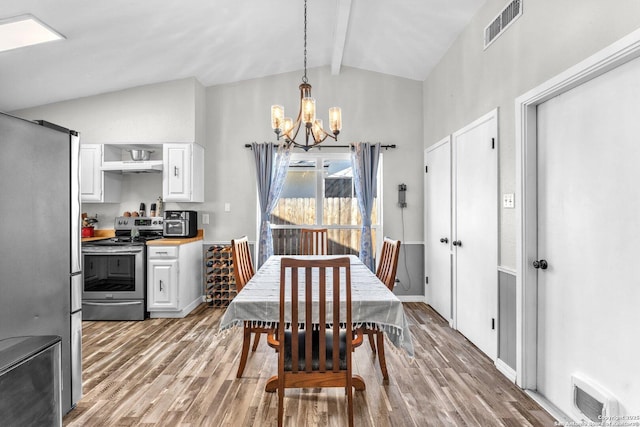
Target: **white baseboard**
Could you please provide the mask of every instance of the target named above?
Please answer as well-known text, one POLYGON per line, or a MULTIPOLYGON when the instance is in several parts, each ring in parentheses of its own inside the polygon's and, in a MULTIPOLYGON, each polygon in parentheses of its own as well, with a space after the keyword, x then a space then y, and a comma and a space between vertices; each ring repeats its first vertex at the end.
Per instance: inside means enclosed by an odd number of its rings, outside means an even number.
POLYGON ((422 295, 397 295, 398 299, 402 302, 425 302, 425 297, 422 295))
POLYGON ((554 405, 542 395, 533 390, 524 390, 526 394, 530 397, 539 405, 560 423, 557 425, 568 425, 572 423, 576 423, 576 420, 574 420, 554 405))
POLYGON ((500 359, 496 359, 495 364, 496 368, 506 377, 512 382, 515 383, 516 381, 516 371, 500 359))
POLYGON ((179 310, 155 311, 150 311, 150 318, 183 318, 196 308, 196 307, 200 305, 202 301, 202 297, 198 297, 184 308, 185 309, 179 310))

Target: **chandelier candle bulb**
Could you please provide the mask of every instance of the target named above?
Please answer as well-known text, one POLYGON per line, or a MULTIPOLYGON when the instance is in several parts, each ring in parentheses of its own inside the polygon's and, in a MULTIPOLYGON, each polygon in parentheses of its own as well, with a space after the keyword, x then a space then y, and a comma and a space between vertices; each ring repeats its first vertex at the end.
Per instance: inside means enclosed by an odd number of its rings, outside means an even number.
POLYGON ((280 105, 272 105, 271 110, 271 121, 272 129, 280 129, 282 128, 282 124, 284 117, 284 107, 280 105))
POLYGON ((283 133, 287 138, 291 138, 291 137, 290 133, 293 128, 293 122, 292 118, 288 117, 285 117, 283 121, 283 133))
POLYGON ((324 138, 323 121, 320 119, 316 119, 314 123, 312 131, 313 131, 314 136, 315 140, 320 140, 324 138))
POLYGON ((333 133, 337 135, 340 131, 342 126, 341 113, 341 107, 330 107, 329 112, 330 128, 333 133))
POLYGON ((313 124, 315 121, 315 99, 311 97, 306 97, 302 99, 302 103, 303 121, 307 124, 313 124))

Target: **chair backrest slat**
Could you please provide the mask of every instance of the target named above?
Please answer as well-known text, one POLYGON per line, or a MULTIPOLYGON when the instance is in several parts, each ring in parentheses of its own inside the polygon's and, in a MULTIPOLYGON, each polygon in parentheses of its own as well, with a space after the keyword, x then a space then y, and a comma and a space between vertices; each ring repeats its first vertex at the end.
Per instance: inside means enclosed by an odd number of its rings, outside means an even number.
POLYGON ((397 266, 401 242, 398 240, 392 240, 385 237, 380 255, 380 259, 376 273, 376 275, 390 290, 394 289, 397 270, 397 266))
POLYGON ((247 237, 245 236, 241 238, 231 240, 232 253, 234 269, 234 276, 236 283, 236 288, 239 293, 247 282, 252 278, 255 273, 252 261, 247 237))
POLYGON ((300 252, 303 255, 328 255, 328 231, 326 228, 318 229, 314 229, 302 228, 300 240, 301 241, 300 252))

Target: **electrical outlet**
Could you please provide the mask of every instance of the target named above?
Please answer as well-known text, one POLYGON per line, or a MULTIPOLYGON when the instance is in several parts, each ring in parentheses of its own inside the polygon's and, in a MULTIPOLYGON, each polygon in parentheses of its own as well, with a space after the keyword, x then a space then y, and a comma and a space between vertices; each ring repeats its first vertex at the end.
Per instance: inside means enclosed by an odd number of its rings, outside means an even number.
POLYGON ((209 214, 207 213, 203 213, 202 216, 202 223, 205 224, 209 224, 210 220, 209 214))
POLYGON ((224 211, 227 212, 231 212, 231 204, 228 202, 227 201, 224 205, 224 211))

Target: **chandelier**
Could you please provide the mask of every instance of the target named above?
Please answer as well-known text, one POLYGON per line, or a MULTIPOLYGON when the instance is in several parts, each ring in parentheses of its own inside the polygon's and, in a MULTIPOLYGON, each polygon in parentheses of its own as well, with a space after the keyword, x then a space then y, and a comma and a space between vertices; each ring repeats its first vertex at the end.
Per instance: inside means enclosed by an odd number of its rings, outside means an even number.
POLYGON ((311 95, 311 86, 308 82, 307 75, 307 0, 304 1, 304 74, 302 78, 302 82, 299 87, 300 91, 300 105, 297 118, 295 122, 289 117, 284 117, 284 107, 281 105, 272 105, 271 110, 271 122, 272 128, 276 134, 278 141, 282 135, 287 144, 291 144, 306 151, 315 146, 321 143, 328 137, 336 141, 342 126, 341 109, 338 107, 333 107, 329 109, 329 120, 331 133, 324 130, 322 119, 316 119, 315 99, 311 95), (304 127, 304 144, 296 142, 296 139, 300 133, 301 127, 304 127))

